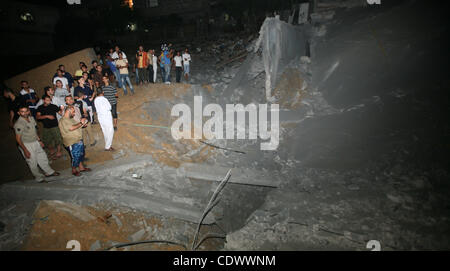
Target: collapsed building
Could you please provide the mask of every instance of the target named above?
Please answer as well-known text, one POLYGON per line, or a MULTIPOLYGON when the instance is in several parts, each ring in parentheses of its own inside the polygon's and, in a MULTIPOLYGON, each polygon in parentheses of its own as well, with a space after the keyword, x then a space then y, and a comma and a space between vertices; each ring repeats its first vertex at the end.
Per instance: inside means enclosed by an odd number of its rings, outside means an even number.
MULTIPOLYGON (((2 204, 1 220, 9 225, 0 239, 2 248, 16 248, 22 242, 29 249, 38 249, 38 237, 23 236, 22 232, 45 232, 53 227, 51 210, 68 214, 83 227, 94 227, 95 222, 103 227, 125 228, 127 222, 136 226, 120 236, 87 236, 81 248, 96 250, 118 247, 125 241, 163 240, 179 249, 267 250, 366 250, 367 241, 379 240, 383 250, 449 249, 448 172, 441 158, 427 159, 430 150, 438 151, 446 128, 434 126, 443 118, 438 111, 449 105, 439 98, 448 82, 441 83, 445 76, 442 70, 425 71, 420 68, 433 63, 437 68, 445 63, 445 58, 435 57, 448 29, 439 22, 445 16, 433 13, 428 5, 413 0, 378 7, 361 5, 361 1, 325 1, 316 5, 307 20, 301 21, 302 4, 297 7, 299 22, 293 26, 291 16, 284 21, 278 16, 267 18, 254 36, 238 37, 231 41, 219 41, 196 46, 191 81, 187 84, 136 87, 136 96, 119 98, 119 129, 115 135, 114 144, 120 150, 100 163, 92 165, 93 172, 77 178, 64 173, 47 184, 36 184, 31 181, 4 183, 0 189, 2 204), (245 135, 243 139, 204 138, 174 140, 170 127, 176 119, 170 112, 176 104, 186 104, 194 115, 195 96, 202 97, 202 105, 215 104, 225 109, 227 105, 276 104, 279 123, 278 144, 274 150, 262 150, 260 145, 268 140, 260 137, 250 139, 251 122, 240 123, 224 117, 225 125, 232 121, 234 134, 245 135), (152 217, 141 220, 136 216, 125 219, 123 215, 137 212, 152 217), (429 86, 436 90, 432 98, 423 93, 429 86), (20 204, 30 204, 32 212, 20 210, 20 204), (416 25, 409 25, 414 17, 416 25)), ((54 242, 54 249, 66 249, 64 237, 54 242)), ((97 139, 102 143, 101 131, 97 128, 97 139)), ((92 163, 97 154, 87 154, 92 163)), ((268 123, 276 121, 267 114, 268 123)), ((191 130, 199 129, 195 122, 191 130)))

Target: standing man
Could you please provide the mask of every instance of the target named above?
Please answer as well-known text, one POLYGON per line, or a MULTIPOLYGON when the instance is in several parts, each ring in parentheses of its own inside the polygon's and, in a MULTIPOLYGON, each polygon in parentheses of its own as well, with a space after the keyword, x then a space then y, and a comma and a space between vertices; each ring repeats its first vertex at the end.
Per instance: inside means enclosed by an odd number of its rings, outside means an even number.
POLYGON ((145 52, 142 45, 138 47, 140 48, 139 49, 136 54, 137 66, 138 71, 137 74, 139 74, 139 78, 137 83, 141 84, 144 83, 148 82, 148 78, 147 77, 148 73, 145 70, 147 69, 148 63, 148 59, 147 52, 145 52))
POLYGON ((150 84, 150 82, 154 83, 153 76, 153 58, 152 51, 150 48, 147 53, 147 60, 148 68, 147 66, 148 72, 148 81, 150 84))
POLYGON ((122 55, 124 59, 127 59, 127 57, 124 52, 120 50, 119 46, 116 45, 115 47, 115 51, 111 54, 111 56, 114 61, 119 59, 119 53, 122 52, 122 55))
POLYGON ((109 82, 108 76, 103 76, 103 81, 104 85, 102 88, 103 94, 104 92, 104 97, 108 100, 111 105, 111 112, 113 119, 114 130, 117 131, 117 124, 118 120, 117 113, 117 100, 118 96, 116 88, 113 87, 109 82))
POLYGON ((73 97, 71 96, 66 96, 65 99, 66 104, 70 106, 73 106, 75 110, 75 114, 74 119, 78 122, 79 122, 84 118, 88 119, 88 122, 82 129, 82 137, 83 141, 85 144, 89 141, 91 147, 95 146, 97 142, 94 136, 91 123, 89 121, 89 116, 86 108, 87 106, 85 102, 80 99, 75 101, 73 97))
POLYGON ((6 100, 7 104, 7 108, 9 116, 9 124, 10 128, 14 128, 14 122, 18 119, 19 115, 18 116, 19 107, 23 104, 20 98, 15 95, 11 89, 7 88, 5 88, 3 92, 4 97, 6 100))
POLYGON ((36 115, 36 111, 37 107, 36 105, 39 100, 34 90, 30 88, 28 82, 24 80, 25 81, 21 81, 22 90, 20 92, 21 98, 24 103, 28 106, 33 117, 33 119, 36 115))
POLYGON ((115 63, 111 57, 111 56, 108 55, 107 58, 106 63, 115 77, 117 83, 117 87, 120 88, 122 88, 122 83, 120 77, 120 73, 118 69, 116 67, 115 63))
POLYGON ((56 159, 62 156, 61 150, 61 146, 62 142, 61 135, 59 131, 58 124, 57 114, 62 115, 62 109, 56 105, 52 104, 52 99, 48 96, 44 96, 43 100, 44 102, 37 110, 37 119, 42 121, 44 128, 42 132, 42 136, 43 142, 48 148, 50 152, 50 157, 56 159), (54 146, 57 150, 55 152, 54 146))
POLYGON ((80 176, 80 172, 87 172, 92 170, 84 166, 83 164, 85 152, 84 148, 84 144, 82 138, 82 127, 87 124, 88 120, 84 118, 79 122, 74 119, 75 113, 74 107, 69 105, 66 108, 64 115, 59 124, 59 128, 62 136, 64 144, 68 149, 70 153, 72 160, 72 174, 75 176, 80 176))
POLYGON ((170 80, 171 64, 171 59, 170 52, 167 50, 165 50, 163 55, 164 63, 165 76, 165 80, 164 80, 166 84, 170 84, 170 80))
POLYGON ((19 148, 25 159, 36 181, 41 183, 46 182, 43 175, 40 172, 38 166, 45 172, 45 177, 56 176, 60 175, 49 166, 47 155, 43 149, 44 145, 41 141, 36 130, 37 125, 35 119, 31 116, 29 107, 22 105, 19 109, 18 113, 20 116, 14 125, 14 128, 16 136, 16 141, 19 146, 19 148))
POLYGON ((114 131, 113 120, 111 112, 112 107, 108 100, 104 96, 103 89, 99 89, 97 97, 94 101, 97 111, 98 119, 101 126, 102 131, 104 135, 105 145, 105 151, 111 151, 115 150, 111 147, 113 141, 114 131))
POLYGON ((87 104, 87 108, 86 109, 89 113, 89 120, 92 124, 94 120, 93 111, 93 107, 92 109, 93 104, 94 94, 93 90, 89 87, 87 82, 85 82, 85 79, 86 78, 82 77, 78 79, 78 84, 79 84, 75 89, 74 94, 74 98, 78 100, 80 98, 87 104))
POLYGON ((174 58, 176 73, 176 82, 179 83, 180 83, 182 71, 183 69, 182 62, 182 58, 179 51, 177 54, 174 58))
POLYGON ((157 73, 158 57, 154 54, 156 54, 155 50, 152 50, 152 54, 151 55, 152 59, 153 71, 153 83, 156 83, 157 77, 157 73))
POLYGON ((189 79, 190 71, 190 67, 191 57, 187 48, 186 47, 185 51, 182 56, 183 58, 184 72, 184 76, 187 81, 189 79))
POLYGON ((161 75, 162 81, 164 84, 166 79, 165 70, 165 63, 164 52, 163 50, 158 58, 158 62, 160 65, 161 75))
POLYGON ((119 69, 121 81, 122 81, 122 86, 124 91, 124 95, 128 95, 127 94, 126 84, 128 83, 131 93, 134 94, 134 89, 131 83, 129 76, 128 65, 129 67, 127 59, 123 57, 123 53, 121 52, 119 52, 119 59, 115 61, 115 64, 118 69, 119 69))

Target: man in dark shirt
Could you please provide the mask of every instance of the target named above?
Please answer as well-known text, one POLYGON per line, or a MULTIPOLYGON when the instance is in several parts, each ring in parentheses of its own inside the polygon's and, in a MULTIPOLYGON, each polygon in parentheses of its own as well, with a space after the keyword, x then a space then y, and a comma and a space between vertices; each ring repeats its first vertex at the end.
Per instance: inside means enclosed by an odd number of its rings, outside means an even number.
POLYGON ((34 118, 36 115, 36 111, 37 107, 36 104, 38 103, 39 99, 37 96, 36 92, 31 88, 30 87, 27 81, 23 80, 24 81, 21 81, 22 90, 20 91, 21 99, 29 108, 32 115, 34 118))
POLYGON ((102 92, 104 93, 104 97, 110 102, 111 106, 111 111, 113 119, 114 130, 117 130, 117 124, 118 120, 117 113, 117 98, 118 96, 116 88, 114 86, 110 85, 109 78, 107 75, 103 76, 103 81, 104 85, 102 88, 102 92))
POLYGON ((93 79, 94 74, 97 72, 97 67, 99 66, 97 61, 95 60, 93 60, 92 63, 92 67, 89 72, 90 79, 91 78, 93 79))
POLYGON ((87 108, 86 108, 89 113, 89 120, 92 124, 94 120, 93 115, 93 99, 95 98, 93 90, 90 88, 88 84, 82 76, 79 80, 78 78, 78 83, 79 85, 75 88, 74 93, 74 97, 77 101, 79 97, 80 98, 84 101, 86 102, 87 106, 87 108))
POLYGON ((62 114, 62 107, 60 108, 52 103, 52 99, 48 96, 44 96, 44 103, 38 107, 37 112, 37 120, 42 120, 44 127, 42 137, 44 145, 48 147, 50 152, 50 157, 54 159, 60 158, 62 156, 61 149, 62 140, 60 132, 58 126, 58 122, 56 114, 62 114), (56 147, 56 153, 54 147, 56 147), (54 157, 51 156, 57 155, 54 157))
POLYGON ((20 98, 15 95, 11 89, 6 88, 5 90, 4 88, 3 94, 7 103, 7 109, 9 116, 9 125, 12 129, 13 128, 15 121, 18 119, 19 115, 18 116, 19 107, 23 104, 20 98))

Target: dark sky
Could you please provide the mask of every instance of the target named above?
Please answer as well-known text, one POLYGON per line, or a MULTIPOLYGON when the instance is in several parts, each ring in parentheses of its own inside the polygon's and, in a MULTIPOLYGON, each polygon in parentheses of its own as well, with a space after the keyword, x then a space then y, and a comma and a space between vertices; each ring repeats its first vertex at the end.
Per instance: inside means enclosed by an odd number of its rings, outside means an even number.
MULTIPOLYGON (((63 7, 68 6, 67 0, 48 0, 44 1, 40 0, 19 0, 19 2, 31 3, 32 4, 48 6, 59 7, 63 7)), ((81 0, 82 3, 88 0, 81 0)))

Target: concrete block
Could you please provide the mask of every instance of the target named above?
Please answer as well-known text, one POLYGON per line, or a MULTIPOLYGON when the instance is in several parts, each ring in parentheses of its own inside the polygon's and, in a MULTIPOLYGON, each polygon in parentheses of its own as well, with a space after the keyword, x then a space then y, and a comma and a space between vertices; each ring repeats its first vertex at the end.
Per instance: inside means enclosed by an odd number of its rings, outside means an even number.
MULTIPOLYGON (((172 202, 166 198, 162 198, 140 192, 129 191, 121 189, 104 187, 73 185, 69 185, 54 183, 43 184, 37 183, 31 183, 13 182, 5 184, 0 187, 0 196, 2 199, 21 200, 48 200, 75 201, 80 204, 95 204, 101 202, 107 202, 151 213, 180 219, 191 222, 198 223, 204 210, 199 210, 190 204, 185 202, 172 202)), ((204 224, 212 224, 215 220, 214 216, 209 215, 204 219, 204 224)))
POLYGON ((144 236, 146 232, 144 229, 142 229, 138 231, 128 237, 128 239, 132 242, 136 242, 141 240, 144 236))
POLYGON ((89 213, 89 211, 81 206, 80 206, 76 204, 69 203, 56 200, 47 200, 39 202, 41 206, 46 205, 53 208, 53 209, 57 211, 64 212, 76 218, 85 222, 95 219, 95 217, 89 213))
POLYGON ((300 25, 306 23, 308 19, 309 11, 309 3, 302 3, 299 5, 299 9, 298 24, 300 25))
MULTIPOLYGON (((179 169, 180 173, 186 177, 200 180, 213 181, 220 182, 226 175, 229 169, 224 167, 197 164, 187 163, 183 163, 179 169)), ((279 182, 265 175, 263 172, 251 169, 233 168, 229 182, 234 183, 248 185, 262 186, 271 187, 279 187, 279 182)))
POLYGON ((123 224, 119 218, 115 215, 113 213, 112 217, 115 221, 119 229, 123 226, 123 224))
POLYGON ((101 244, 99 240, 98 240, 92 244, 89 250, 90 251, 96 251, 100 249, 101 248, 101 244))
POLYGON ((39 97, 43 96, 44 87, 52 85, 52 80, 53 76, 56 72, 56 70, 60 64, 64 65, 67 72, 69 72, 73 77, 76 70, 79 69, 79 62, 81 61, 85 63, 90 67, 90 63, 96 58, 95 51, 91 48, 84 49, 55 60, 33 69, 5 80, 5 84, 16 92, 17 95, 20 90, 20 82, 24 80, 28 81, 31 88, 35 90, 39 97))

